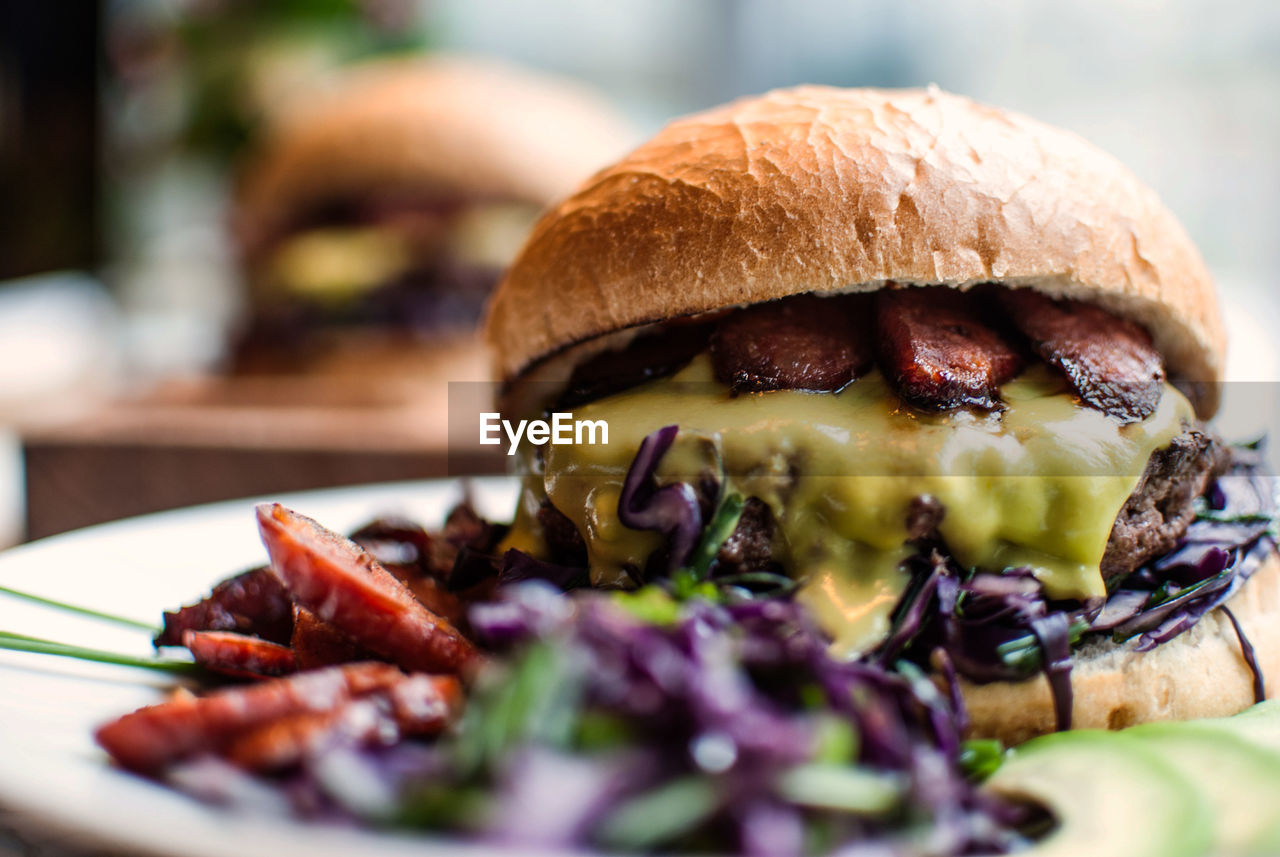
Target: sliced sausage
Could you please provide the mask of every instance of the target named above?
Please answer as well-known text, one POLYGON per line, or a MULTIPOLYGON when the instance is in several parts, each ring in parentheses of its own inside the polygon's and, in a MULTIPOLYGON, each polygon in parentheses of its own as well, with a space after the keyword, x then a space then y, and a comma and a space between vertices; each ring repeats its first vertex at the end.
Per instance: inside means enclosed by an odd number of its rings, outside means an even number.
POLYGON ((455 719, 461 708, 461 686, 455 677, 416 674, 403 677, 386 690, 344 703, 329 711, 299 713, 281 718, 243 733, 228 743, 225 753, 228 759, 242 768, 254 771, 278 770, 298 764, 309 756, 341 743, 357 746, 390 745, 402 738, 437 734, 455 719))

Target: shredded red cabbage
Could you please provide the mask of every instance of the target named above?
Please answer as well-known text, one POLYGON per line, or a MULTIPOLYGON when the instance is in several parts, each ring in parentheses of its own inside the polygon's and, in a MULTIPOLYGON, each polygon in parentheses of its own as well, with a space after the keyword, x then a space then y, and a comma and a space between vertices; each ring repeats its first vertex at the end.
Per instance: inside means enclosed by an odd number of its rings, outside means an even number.
POLYGON ((1251 671, 1253 679, 1252 689, 1254 694, 1255 703, 1260 703, 1266 700, 1266 691, 1264 675, 1258 664, 1255 651, 1251 643, 1246 636, 1238 620, 1230 609, 1224 605, 1220 608, 1231 624, 1236 635, 1244 658, 1251 671))
POLYGON ((1073 693, 1070 677, 1071 661, 1070 619, 1066 613, 1056 612, 1030 620, 1030 627, 1041 649, 1045 675, 1049 683, 1054 703, 1056 727, 1060 732, 1071 728, 1073 693))
POLYGON ((694 487, 685 483, 672 483, 658 488, 655 473, 661 460, 676 438, 678 427, 673 425, 654 431, 644 439, 626 475, 619 500, 618 517, 622 525, 636 529, 657 531, 668 537, 668 563, 671 570, 678 568, 688 560, 698 542, 703 529, 702 513, 694 487))
MULTIPOLYGON (((561 718, 564 726, 516 740, 523 762, 513 763, 510 751, 492 757, 499 770, 454 772, 465 780, 497 776, 499 806, 526 801, 520 815, 496 811, 500 830, 480 825, 474 832, 489 838, 546 845, 731 849, 750 854, 800 854, 804 842, 816 836, 832 850, 855 843, 893 849, 907 842, 900 812, 924 813, 929 823, 911 833, 935 841, 938 854, 1009 848, 1007 808, 988 803, 961 774, 958 763, 962 722, 949 699, 912 663, 893 671, 871 663, 837 661, 828 654, 828 643, 799 604, 774 598, 719 604, 697 599, 682 604, 673 623, 658 624, 637 617, 626 605, 639 596, 585 593, 562 598, 541 582, 502 588, 496 603, 472 608, 470 625, 483 641, 509 647, 523 629, 526 652, 558 662, 546 694, 577 701, 572 713, 541 711, 540 722, 561 718), (830 794, 831 806, 801 802, 783 783, 818 774, 823 762, 858 771, 891 790, 893 809, 855 809, 866 796, 830 794), (697 819, 666 819, 662 795, 683 795, 683 810, 701 794, 708 800, 697 819), (604 719, 621 738, 615 747, 593 738, 590 758, 582 758, 582 728, 604 719), (651 838, 626 826, 627 806, 654 797, 646 828, 670 833, 651 838), (557 771, 592 799, 563 802, 564 790, 545 787, 547 771, 557 771), (852 802, 854 809, 835 811, 841 800, 852 802), (847 738, 831 740, 833 727, 847 738)), ((507 717, 481 692, 472 703, 458 741, 466 746, 469 734, 493 736, 493 717, 507 717)), ((499 688, 521 683, 520 668, 500 667, 499 688)))
MULTIPOLYGON (((1177 548, 1125 577, 1103 602, 1057 603, 1046 600, 1041 586, 1027 568, 967 575, 950 559, 937 551, 907 561, 912 581, 897 608, 889 636, 871 658, 884 665, 904 656, 922 664, 943 650, 958 673, 978 682, 1020 680, 1041 669, 1050 681, 1059 729, 1069 727, 1071 710, 1070 649, 1084 640, 1108 633, 1118 642, 1131 641, 1136 651, 1146 651, 1189 630, 1203 617, 1226 603, 1277 547, 1271 530, 1277 511, 1272 478, 1264 474, 1254 450, 1236 449, 1229 471, 1214 483, 1177 548)), ((1242 651, 1254 674, 1255 696, 1264 698, 1265 690, 1247 639, 1236 624, 1242 651)))

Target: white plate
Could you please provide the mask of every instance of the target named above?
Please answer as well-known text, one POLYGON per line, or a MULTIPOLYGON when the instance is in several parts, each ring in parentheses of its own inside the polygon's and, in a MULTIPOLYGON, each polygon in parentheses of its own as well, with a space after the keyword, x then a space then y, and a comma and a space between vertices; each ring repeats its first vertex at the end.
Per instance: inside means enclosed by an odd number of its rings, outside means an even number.
MULTIPOLYGON (((334 857, 489 853, 436 839, 322 827, 274 817, 231 813, 207 807, 165 788, 113 768, 91 738, 94 727, 125 712, 158 701, 170 683, 142 670, 0 651, 0 807, 36 822, 72 844, 187 857, 334 857)), ((162 611, 198 599, 220 578, 266 561, 253 516, 254 500, 242 500, 152 515, 62 535, 0 553, 0 584, 146 621, 158 621, 162 611)), ((458 482, 414 482, 288 495, 275 498, 337 530, 348 531, 380 513, 398 512, 431 526, 437 525, 461 492, 458 482)), ((0 629, 121 652, 150 654, 147 634, 25 603, 0 594, 0 629)), ((500 520, 509 518, 517 489, 513 479, 484 479, 471 482, 479 511, 500 520)))

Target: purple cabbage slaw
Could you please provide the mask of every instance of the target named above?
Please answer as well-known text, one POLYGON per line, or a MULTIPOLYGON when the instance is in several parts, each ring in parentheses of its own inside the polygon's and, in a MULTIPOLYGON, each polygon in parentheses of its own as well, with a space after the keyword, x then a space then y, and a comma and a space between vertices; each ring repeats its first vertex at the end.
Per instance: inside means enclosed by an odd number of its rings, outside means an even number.
MULTIPOLYGON (((1203 616, 1224 605, 1277 547, 1272 529, 1276 511, 1273 478, 1263 473, 1255 449, 1235 448, 1230 468, 1210 488, 1177 548, 1125 577, 1105 599, 1089 603, 1048 601, 1029 569, 967 575, 948 557, 939 551, 907 561, 912 582, 896 610, 892 632, 871 657, 883 665, 903 656, 922 663, 938 648, 946 652, 960 674, 979 683, 1024 679, 1041 669, 1050 682, 1059 730, 1071 727, 1070 649, 1092 638, 1108 635, 1117 642, 1131 641, 1136 651, 1147 651, 1190 630, 1203 616)), ((1255 696, 1261 701, 1266 692, 1249 644, 1234 617, 1227 611, 1253 675, 1255 696)))
POLYGON ((1006 850, 1017 841, 1008 829, 1017 812, 979 793, 959 769, 961 722, 946 695, 910 664, 899 673, 869 663, 836 661, 828 655, 827 641, 797 603, 774 599, 715 602, 695 598, 681 604, 654 586, 635 593, 561 595, 544 583, 526 583, 501 590, 497 601, 472 608, 471 625, 483 642, 516 655, 481 684, 461 728, 451 771, 453 785, 408 799, 411 810, 439 817, 431 801, 478 781, 493 788, 462 827, 487 839, 543 845, 723 851, 776 855, 826 853, 853 844, 882 847, 886 853, 948 854, 1006 850), (533 720, 514 729, 501 712, 509 688, 531 685, 525 674, 531 661, 540 664, 537 699, 523 700, 533 720), (590 799, 567 801, 562 789, 536 787, 557 778, 580 784, 590 799))
POLYGON ((776 598, 720 602, 696 598, 680 602, 655 585, 628 593, 566 592, 536 579, 502 587, 493 601, 474 604, 468 618, 477 638, 494 654, 476 678, 462 723, 435 743, 407 741, 371 750, 336 741, 312 753, 288 776, 268 780, 245 773, 215 758, 199 758, 170 771, 169 783, 203 800, 267 812, 287 811, 332 823, 404 826, 446 832, 491 845, 642 852, 721 853, 783 857, 819 854, 945 855, 1007 852, 1026 844, 1017 830, 1029 812, 981 791, 964 772, 956 703, 910 663, 892 671, 867 662, 838 662, 800 604, 776 598))
POLYGON ((696 491, 688 483, 676 482, 658 487, 656 469, 678 434, 678 426, 670 425, 653 432, 644 438, 624 480, 617 511, 619 522, 632 529, 657 531, 668 537, 669 568, 673 570, 681 566, 691 555, 703 530, 702 514, 696 491))

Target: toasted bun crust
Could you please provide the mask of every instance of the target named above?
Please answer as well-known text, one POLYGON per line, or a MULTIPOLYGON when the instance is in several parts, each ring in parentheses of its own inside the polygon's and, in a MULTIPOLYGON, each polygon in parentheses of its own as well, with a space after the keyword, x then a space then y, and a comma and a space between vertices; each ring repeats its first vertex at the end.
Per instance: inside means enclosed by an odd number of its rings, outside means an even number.
POLYGON ((301 95, 276 119, 243 175, 239 193, 236 229, 243 240, 271 234, 297 210, 315 202, 349 194, 388 191, 512 199, 547 205, 568 192, 589 173, 623 152, 633 136, 629 127, 599 95, 571 81, 486 60, 440 57, 375 61, 353 68, 329 85, 301 95))
MULTIPOLYGON (((1073 727, 1115 729, 1146 722, 1232 715, 1253 705, 1252 674, 1242 656, 1240 645, 1228 619, 1219 609, 1205 617, 1188 632, 1143 654, 1134 651, 1133 643, 1116 644, 1104 639, 1085 645, 1075 654, 1071 676, 1074 694, 1073 727)), ((999 738, 1009 746, 1055 730, 1052 698, 1044 676, 1021 682, 978 685, 962 680, 961 685, 975 736, 999 738)), ((1274 618, 1280 614, 1280 558, 1273 554, 1228 603, 1254 649, 1269 695, 1280 689, 1280 624, 1274 618)))
POLYGON ((675 121, 617 164, 598 173, 541 220, 490 305, 486 331, 504 380, 512 380, 532 363, 567 346, 635 325, 808 292, 874 291, 888 282, 965 288, 992 280, 1090 300, 1147 325, 1175 377, 1201 382, 1221 380, 1224 336, 1213 283, 1199 254, 1173 216, 1123 165, 1073 134, 938 90, 841 89, 809 86, 770 92, 675 121))

